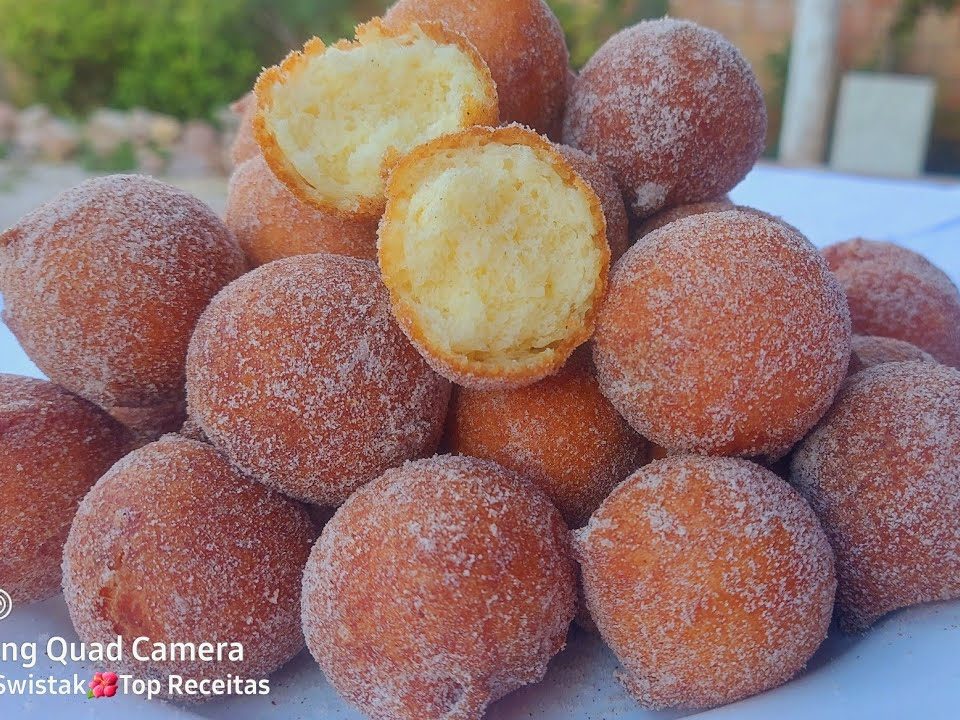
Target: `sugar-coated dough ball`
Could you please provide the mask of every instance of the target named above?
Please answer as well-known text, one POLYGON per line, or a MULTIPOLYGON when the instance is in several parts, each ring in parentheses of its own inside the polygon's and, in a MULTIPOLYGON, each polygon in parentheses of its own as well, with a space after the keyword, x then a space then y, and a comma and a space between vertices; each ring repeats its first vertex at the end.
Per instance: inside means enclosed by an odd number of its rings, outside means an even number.
POLYGON ((388 295, 372 262, 333 255, 314 254, 277 260, 247 274, 218 295, 200 320, 190 346, 187 387, 190 410, 206 437, 245 473, 293 497, 315 504, 339 505, 359 486, 377 477, 388 468, 434 452, 442 433, 449 396, 449 384, 433 372, 408 342, 391 316, 388 295))
POLYGON ((338 693, 374 720, 480 720, 488 704, 522 686, 542 679, 551 658, 563 647, 576 602, 575 567, 569 551, 568 531, 555 507, 525 479, 493 463, 465 457, 442 456, 410 463, 388 472, 353 495, 327 524, 308 561, 303 580, 303 627, 309 649, 338 693))
POLYGON ((528 128, 512 125, 496 128, 478 126, 423 144, 400 160, 387 179, 387 207, 378 229, 378 258, 383 280, 390 292, 392 310, 404 332, 433 367, 452 382, 476 389, 523 388, 560 369, 576 348, 590 339, 606 287, 610 254, 601 199, 555 145, 528 128))
POLYGON ((666 18, 643 22, 616 33, 596 53, 579 73, 565 112, 563 141, 588 152, 610 168, 623 189, 629 210, 642 219, 663 208, 715 198, 731 190, 749 171, 765 146, 766 113, 763 95, 751 68, 738 49, 717 32, 691 22, 666 18))
MULTIPOLYGON (((161 679, 164 690, 169 673, 197 679, 235 677, 259 679, 269 675, 303 649, 303 638, 299 620, 300 580, 316 531, 302 506, 241 475, 211 446, 170 435, 125 457, 103 476, 81 503, 64 550, 64 592, 70 616, 79 637, 85 643, 115 641, 119 634, 124 638, 123 658, 114 671, 161 679), (133 659, 131 644, 139 636, 163 643, 242 643, 243 660, 224 658, 221 662, 173 658, 143 662, 133 659)), ((189 700, 198 698, 175 696, 170 699, 189 700)))
POLYGON ((611 494, 585 528, 575 534, 587 604, 600 633, 623 666, 622 683, 645 708, 704 708, 731 702, 780 685, 798 673, 825 638, 830 624, 836 585, 833 556, 826 537, 809 505, 780 478, 759 466, 741 459, 682 456, 656 461, 632 475, 611 494))
POLYGON ((606 222, 606 235, 612 263, 619 259, 626 251, 629 245, 629 232, 628 219, 622 195, 618 186, 607 168, 584 152, 569 146, 559 145, 558 148, 574 170, 590 185, 600 199, 606 222))
POLYGON ((931 355, 908 342, 886 337, 875 336, 853 335, 851 343, 850 375, 876 365, 894 362, 922 361, 929 362, 937 362, 931 355))
POLYGON ((571 527, 580 527, 615 486, 646 461, 648 449, 646 441, 634 432, 602 394, 595 378, 591 363, 580 358, 579 353, 557 374, 528 387, 512 390, 478 391, 461 388, 455 392, 448 420, 451 450, 466 455, 492 460, 533 480, 555 504, 571 527))
POLYGON ((886 242, 855 239, 824 248, 823 254, 846 291, 854 330, 857 334, 882 336, 906 341, 927 352, 941 362, 954 367, 960 367, 960 292, 948 276, 925 258, 914 251, 886 242))
POLYGON ((60 591, 62 549, 79 502, 102 474, 127 451, 133 441, 126 429, 94 405, 47 381, 0 373, 0 549, 0 588, 9 593, 16 604, 34 602, 56 594, 60 591))
POLYGON ((3 318, 32 360, 52 381, 102 406, 151 406, 179 399, 183 394, 185 352, 197 318, 217 291, 246 270, 243 256, 223 222, 202 202, 175 187, 141 175, 114 175, 87 180, 33 211, 0 236, 0 289, 4 296, 3 318))
POLYGON ((521 122, 545 135, 552 132, 561 120, 567 92, 569 56, 562 26, 547 3, 541 0, 399 0, 386 12, 385 21, 389 24, 430 21, 436 21, 461 34, 475 47, 488 66, 497 87, 502 122, 521 122))
POLYGON ((841 626, 850 631, 864 630, 887 612, 910 605, 960 597, 960 370, 928 362, 884 363, 857 374, 845 385, 832 411, 799 447, 792 460, 791 480, 813 505, 828 535, 837 557, 838 592, 837 607, 841 626))
POLYGON ((227 226, 234 235, 253 268, 283 257, 322 252, 372 259, 376 257, 377 222, 352 220, 316 208, 301 201, 282 183, 274 176, 261 155, 257 155, 238 166, 229 181, 225 221, 227 226))
POLYGON ((601 388, 621 414, 642 435, 671 452, 781 457, 815 425, 828 409, 848 367, 850 351, 850 321, 843 292, 821 256, 805 238, 789 226, 756 213, 735 210, 687 217, 659 229, 631 248, 613 269, 608 297, 599 315, 593 350, 601 388))
POLYGON ((250 91, 232 104, 231 109, 238 117, 237 130, 230 148, 230 156, 234 169, 246 161, 261 154, 255 138, 253 128, 253 121, 256 111, 256 101, 254 93, 250 91))

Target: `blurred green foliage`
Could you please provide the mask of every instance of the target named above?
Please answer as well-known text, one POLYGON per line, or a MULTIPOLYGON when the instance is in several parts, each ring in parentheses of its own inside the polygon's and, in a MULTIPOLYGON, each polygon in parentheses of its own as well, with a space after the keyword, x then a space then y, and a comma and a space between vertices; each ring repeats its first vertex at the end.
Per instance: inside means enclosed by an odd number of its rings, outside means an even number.
MULTIPOLYGON (((329 40, 351 35, 353 25, 383 11, 388 0, 0 0, 0 69, 7 68, 5 84, 12 100, 20 105, 45 103, 58 113, 80 115, 99 105, 118 108, 143 107, 184 117, 210 117, 217 108, 247 92, 262 66, 272 64, 313 34, 329 40)), ((668 0, 548 0, 565 28, 574 66, 579 68, 611 33, 643 18, 665 15, 668 0)))

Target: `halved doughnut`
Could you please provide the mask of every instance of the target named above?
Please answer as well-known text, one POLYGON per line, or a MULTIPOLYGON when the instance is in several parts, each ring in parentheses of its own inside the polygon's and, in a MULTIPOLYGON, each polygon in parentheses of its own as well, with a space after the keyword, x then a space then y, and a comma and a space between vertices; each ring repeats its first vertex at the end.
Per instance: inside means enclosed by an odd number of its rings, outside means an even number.
POLYGON ((500 128, 476 127, 440 138, 417 148, 399 162, 388 179, 386 211, 379 228, 379 260, 384 282, 391 293, 392 309, 405 333, 438 373, 463 386, 479 389, 526 386, 557 371, 575 348, 592 336, 597 308, 605 293, 610 254, 600 199, 552 143, 529 129, 513 125, 500 128))
POLYGON ((328 48, 318 37, 308 41, 301 52, 291 52, 281 64, 264 70, 256 83, 257 109, 253 128, 264 157, 277 176, 305 201, 322 209, 353 217, 377 218, 383 209, 383 182, 381 174, 384 162, 442 134, 477 124, 497 124, 499 116, 496 87, 486 64, 466 39, 438 24, 425 23, 389 28, 376 19, 357 27, 355 42, 343 40, 328 48))

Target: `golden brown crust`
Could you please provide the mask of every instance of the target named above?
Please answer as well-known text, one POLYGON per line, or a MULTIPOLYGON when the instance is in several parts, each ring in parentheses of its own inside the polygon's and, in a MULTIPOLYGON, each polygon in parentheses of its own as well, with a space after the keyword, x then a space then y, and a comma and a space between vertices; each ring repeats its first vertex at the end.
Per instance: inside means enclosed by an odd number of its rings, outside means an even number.
MULTIPOLYGON (((302 51, 291 51, 280 64, 263 70, 254 87, 257 103, 257 110, 253 119, 253 131, 265 160, 277 177, 302 201, 333 215, 352 220, 377 218, 381 215, 385 201, 381 198, 358 197, 356 210, 352 212, 343 209, 317 193, 299 173, 280 148, 274 135, 267 126, 263 112, 273 104, 269 93, 275 85, 282 84, 288 76, 303 67, 310 57, 322 55, 328 47, 318 38, 314 37, 305 43, 302 51)), ((463 122, 465 126, 477 124, 496 124, 499 120, 499 108, 496 87, 488 67, 473 45, 461 35, 446 28, 438 23, 425 22, 416 24, 425 35, 438 43, 456 46, 469 57, 482 76, 486 97, 485 102, 469 102, 464 109, 463 122)), ((406 24, 392 27, 384 24, 379 17, 356 27, 356 41, 341 40, 332 46, 345 51, 362 44, 363 37, 374 33, 386 38, 399 38, 408 33, 412 25, 406 24)), ((385 160, 390 159, 392 154, 388 151, 385 160)))
POLYGON ((414 149, 400 161, 389 176, 387 186, 387 205, 380 224, 378 248, 379 263, 384 282, 390 293, 392 311, 403 331, 429 364, 440 374, 457 384, 479 390, 523 387, 552 374, 559 370, 577 347, 593 335, 598 308, 606 292, 610 252, 606 237, 606 224, 600 199, 592 188, 572 167, 569 162, 550 141, 528 128, 513 124, 497 128, 477 126, 455 133, 447 134, 414 149), (394 199, 408 195, 411 190, 401 177, 418 163, 441 151, 473 146, 480 147, 495 143, 510 145, 525 145, 535 150, 541 159, 547 159, 565 182, 578 188, 587 198, 597 229, 592 239, 602 254, 600 276, 589 302, 590 306, 580 327, 548 354, 542 352, 540 362, 527 364, 518 368, 500 368, 443 351, 432 344, 418 322, 413 310, 400 295, 392 279, 391 270, 397 262, 383 242, 384 228, 399 220, 400 209, 394 199))

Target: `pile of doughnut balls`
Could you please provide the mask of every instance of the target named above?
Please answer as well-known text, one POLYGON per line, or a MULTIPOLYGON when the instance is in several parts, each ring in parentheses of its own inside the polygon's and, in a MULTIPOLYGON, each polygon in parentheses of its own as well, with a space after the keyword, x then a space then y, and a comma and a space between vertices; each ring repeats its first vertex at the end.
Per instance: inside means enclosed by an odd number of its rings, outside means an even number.
POLYGON ((101 176, 62 194, 0 235, 0 279, 5 321, 50 382, 0 375, 0 584, 20 605, 64 592, 72 623, 85 643, 146 636, 157 642, 242 642, 245 658, 221 664, 158 661, 121 668, 139 676, 264 677, 307 646, 338 694, 375 720, 477 720, 494 700, 543 677, 574 619, 601 635, 620 661, 625 688, 646 708, 705 708, 781 685, 801 670, 825 637, 833 616, 846 631, 862 631, 893 609, 960 596, 960 294, 946 275, 917 254, 891 244, 857 239, 818 252, 799 231, 775 217, 725 199, 758 158, 767 124, 760 89, 741 53, 711 29, 671 19, 644 22, 616 33, 575 76, 557 20, 541 0, 400 0, 386 14, 330 48, 315 39, 264 74, 245 99, 225 222, 190 195, 146 176, 101 176))

